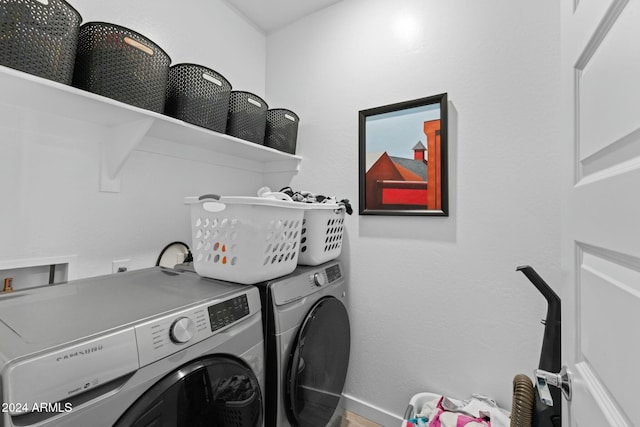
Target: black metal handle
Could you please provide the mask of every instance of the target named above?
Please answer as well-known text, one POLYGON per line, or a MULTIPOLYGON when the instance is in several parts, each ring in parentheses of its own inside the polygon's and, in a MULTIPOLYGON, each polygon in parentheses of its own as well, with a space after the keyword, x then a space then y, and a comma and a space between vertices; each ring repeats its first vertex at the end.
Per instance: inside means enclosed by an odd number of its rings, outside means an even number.
POLYGON ((538 274, 531 266, 521 266, 516 269, 522 272, 544 296, 548 303, 542 347, 539 364, 539 368, 551 372, 559 372, 561 368, 561 301, 559 297, 553 290, 538 274))

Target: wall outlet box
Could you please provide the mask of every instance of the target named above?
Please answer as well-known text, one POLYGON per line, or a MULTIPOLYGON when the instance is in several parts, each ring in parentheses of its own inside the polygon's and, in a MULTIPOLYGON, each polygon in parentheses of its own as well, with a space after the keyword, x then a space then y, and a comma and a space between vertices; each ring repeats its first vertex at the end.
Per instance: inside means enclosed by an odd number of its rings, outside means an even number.
POLYGON ((14 290, 19 290, 51 284, 64 282, 76 279, 77 255, 68 255, 64 256, 59 256, 39 258, 19 259, 4 259, 0 260, 0 292, 3 288, 4 279, 9 278, 13 279, 12 286, 14 290))

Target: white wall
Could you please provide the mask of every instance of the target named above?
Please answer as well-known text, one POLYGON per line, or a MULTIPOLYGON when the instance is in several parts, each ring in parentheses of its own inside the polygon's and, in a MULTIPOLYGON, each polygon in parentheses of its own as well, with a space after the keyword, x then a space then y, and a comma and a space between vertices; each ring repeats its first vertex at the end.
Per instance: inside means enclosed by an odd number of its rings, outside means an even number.
MULTIPOLYGON (((0 265, 11 266, 12 260, 77 255, 77 277, 111 273, 111 260, 129 258, 133 269, 153 266, 162 247, 173 241, 182 240, 190 245, 189 210, 183 203, 184 196, 207 193, 232 194, 253 194, 265 181, 261 174, 227 167, 205 157, 187 160, 135 150, 121 171, 121 193, 99 192, 100 156, 99 140, 104 129, 99 126, 60 117, 46 117, 72 132, 60 132, 55 125, 48 131, 35 133, 29 124, 33 117, 27 112, 20 113, 0 99, 0 113, 5 117, 22 117, 18 120, 0 121, 0 157, 3 165, 0 169, 0 189, 2 209, 0 213, 0 265)), ((214 68, 230 80, 234 88, 253 91, 264 96, 266 38, 220 1, 198 1, 166 2, 117 0, 106 2, 74 0, 73 4, 86 21, 100 20, 120 24, 144 34, 166 50, 175 62, 194 62, 214 68)), ((14 288, 22 285, 14 282, 14 288)))
POLYGON ((270 104, 290 108, 301 116, 297 150, 304 158, 302 171, 293 181, 293 187, 350 198, 358 209, 358 110, 448 92, 450 103, 449 169, 450 211, 449 218, 352 216, 346 219, 347 233, 343 257, 349 271, 353 343, 349 374, 346 386, 347 404, 366 414, 386 426, 394 420, 384 412, 401 416, 411 395, 420 391, 435 391, 463 398, 474 392, 492 395, 505 407, 511 407, 512 377, 519 373, 530 374, 538 364, 546 302, 515 267, 531 263, 553 287, 559 280, 559 208, 560 204, 558 148, 559 40, 559 9, 555 1, 528 2, 459 0, 451 2, 416 0, 345 0, 267 37, 267 94, 270 104))

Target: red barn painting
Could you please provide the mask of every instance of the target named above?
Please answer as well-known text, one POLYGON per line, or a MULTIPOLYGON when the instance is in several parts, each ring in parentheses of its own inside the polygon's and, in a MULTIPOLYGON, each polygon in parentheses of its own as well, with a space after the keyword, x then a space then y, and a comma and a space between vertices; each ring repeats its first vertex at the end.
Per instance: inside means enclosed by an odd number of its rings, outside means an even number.
POLYGON ((377 153, 367 153, 365 181, 366 191, 365 203, 368 209, 440 209, 441 203, 441 196, 439 175, 440 151, 440 120, 424 121, 424 130, 427 142, 427 147, 419 140, 412 148, 412 157, 406 157, 390 156, 387 152, 377 153))
POLYGON ((447 93, 359 111, 359 213, 375 215, 417 215, 448 216, 447 141, 448 116, 447 111, 447 93))

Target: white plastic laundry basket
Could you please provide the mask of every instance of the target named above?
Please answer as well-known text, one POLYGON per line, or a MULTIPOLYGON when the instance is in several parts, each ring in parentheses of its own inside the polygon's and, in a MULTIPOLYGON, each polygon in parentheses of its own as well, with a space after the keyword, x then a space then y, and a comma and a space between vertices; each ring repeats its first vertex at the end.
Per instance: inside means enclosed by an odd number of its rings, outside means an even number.
POLYGON ((303 219, 303 207, 300 203, 254 197, 221 197, 213 195, 185 198, 185 203, 191 205, 192 250, 195 271, 201 276, 247 284, 252 284, 282 276, 291 273, 297 265, 300 238, 303 219))
POLYGON ((298 264, 315 266, 336 258, 340 255, 342 247, 345 212, 345 208, 337 204, 304 204, 305 208, 304 215, 304 219, 301 236, 298 264))
POLYGON ((443 396, 438 394, 429 392, 424 392, 413 395, 411 399, 407 408, 405 412, 401 427, 407 427, 407 420, 412 418, 416 416, 416 414, 420 412, 425 403, 433 400, 438 399, 443 396))

